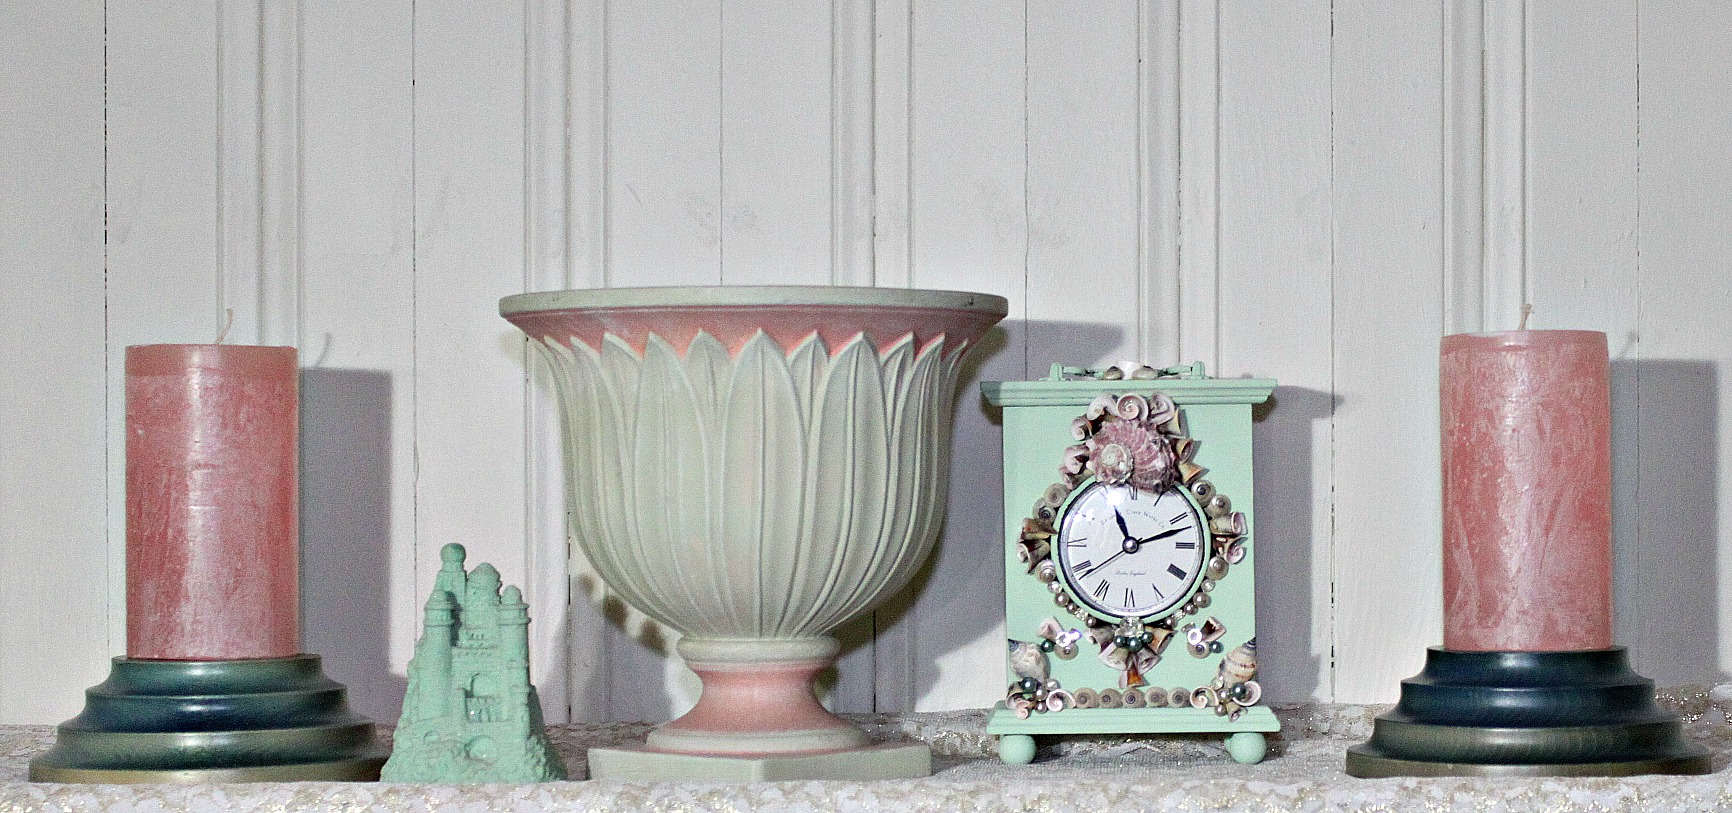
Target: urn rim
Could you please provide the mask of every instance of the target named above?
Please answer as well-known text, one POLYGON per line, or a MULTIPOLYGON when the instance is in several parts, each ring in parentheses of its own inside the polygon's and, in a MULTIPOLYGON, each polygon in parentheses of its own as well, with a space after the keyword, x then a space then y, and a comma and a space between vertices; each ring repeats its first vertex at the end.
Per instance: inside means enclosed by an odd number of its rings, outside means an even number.
POLYGON ((667 286, 557 290, 517 294, 501 298, 498 309, 502 316, 564 310, 642 308, 758 307, 775 305, 818 306, 885 307, 973 311, 1002 317, 1008 314, 1008 299, 997 295, 964 291, 930 289, 792 285, 788 286, 667 286))

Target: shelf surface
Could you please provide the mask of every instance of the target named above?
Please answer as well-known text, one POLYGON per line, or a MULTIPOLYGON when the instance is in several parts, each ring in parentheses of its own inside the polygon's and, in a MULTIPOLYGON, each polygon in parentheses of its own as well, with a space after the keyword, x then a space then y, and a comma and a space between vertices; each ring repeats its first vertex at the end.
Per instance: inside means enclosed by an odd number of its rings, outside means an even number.
MULTIPOLYGON (((1199 735, 1043 738, 1034 765, 1005 767, 996 758, 996 739, 985 733, 987 711, 851 716, 879 739, 920 739, 932 745, 936 774, 929 779, 856 783, 830 781, 763 783, 575 781, 534 785, 428 785, 361 783, 272 783, 216 785, 61 785, 24 782, 27 761, 52 743, 52 726, 0 726, 0 811, 183 810, 204 813, 253 810, 318 811, 544 810, 549 811, 944 810, 948 811, 1373 810, 1551 811, 1567 798, 1570 810, 1732 810, 1732 724, 1732 684, 1661 692, 1662 703, 1684 715, 1686 735, 1712 749, 1715 773, 1699 776, 1642 776, 1626 778, 1408 778, 1369 780, 1350 778, 1343 771, 1345 749, 1370 737, 1373 717, 1388 706, 1318 705, 1276 708, 1283 731, 1270 739, 1269 758, 1257 765, 1236 765, 1217 737, 1199 735)), ((640 740, 650 726, 626 723, 553 726, 549 731, 574 776, 585 776, 585 749, 640 740)))

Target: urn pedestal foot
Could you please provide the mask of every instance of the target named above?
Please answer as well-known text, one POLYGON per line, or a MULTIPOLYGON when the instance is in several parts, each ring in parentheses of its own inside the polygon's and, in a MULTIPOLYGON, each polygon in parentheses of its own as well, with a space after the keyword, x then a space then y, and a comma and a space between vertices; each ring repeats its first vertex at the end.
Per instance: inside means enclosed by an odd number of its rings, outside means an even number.
POLYGON ((713 779, 751 781, 770 779, 881 779, 930 776, 930 750, 925 744, 873 744, 861 729, 825 710, 814 694, 813 679, 834 662, 839 644, 829 636, 792 639, 682 639, 677 650, 703 682, 703 693, 692 711, 652 732, 643 747, 590 749, 589 758, 592 778, 641 779, 713 779))
POLYGON ((176 661, 115 658, 108 680, 87 690, 84 712, 58 727, 55 747, 30 761, 29 778, 33 781, 99 783, 300 781, 368 781, 377 779, 387 752, 375 742, 373 723, 347 709, 344 686, 324 676, 318 655, 300 655, 285 658, 215 661, 176 661))
POLYGON ((922 778, 932 774, 930 747, 919 743, 886 743, 836 752, 798 755, 708 755, 665 752, 642 747, 592 748, 588 753, 590 778, 635 781, 666 780, 772 781, 830 780, 865 781, 922 778))
POLYGON ((1400 700, 1393 710, 1377 718, 1371 740, 1347 750, 1346 773, 1365 778, 1404 776, 1619 776, 1642 774, 1702 774, 1711 771, 1708 749, 1683 737, 1679 717, 1655 704, 1653 683, 1632 671, 1624 649, 1554 652, 1466 652, 1432 647, 1421 674, 1403 681, 1400 700))

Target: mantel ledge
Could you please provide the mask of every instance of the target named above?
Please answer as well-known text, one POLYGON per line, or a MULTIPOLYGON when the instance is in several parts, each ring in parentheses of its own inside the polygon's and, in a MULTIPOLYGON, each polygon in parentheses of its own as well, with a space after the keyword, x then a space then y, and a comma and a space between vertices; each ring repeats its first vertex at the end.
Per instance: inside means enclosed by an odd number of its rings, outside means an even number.
MULTIPOLYGON (((1346 776, 1342 770, 1344 749, 1370 736, 1372 718, 1388 707, 1320 704, 1276 708, 1285 730, 1271 741, 1270 757, 1258 766, 1233 764, 1216 737, 1111 737, 1046 741, 1031 766, 1006 767, 994 758, 983 711, 854 716, 878 737, 921 739, 932 745, 938 770, 932 778, 914 781, 729 784, 690 782, 629 783, 608 781, 473 786, 354 783, 101 786, 25 782, 28 759, 52 744, 52 726, 0 726, 0 812, 177 810, 204 813, 259 810, 282 811, 751 811, 892 810, 971 811, 1292 811, 1520 811, 1601 810, 1699 811, 1732 809, 1732 723, 1732 683, 1710 688, 1688 687, 1663 693, 1661 700, 1684 715, 1687 735, 1713 750, 1715 773, 1699 776, 1563 779, 1416 778, 1363 780, 1346 776)), ((554 726, 549 730, 574 775, 583 776, 585 748, 639 739, 649 726, 621 723, 554 726)))

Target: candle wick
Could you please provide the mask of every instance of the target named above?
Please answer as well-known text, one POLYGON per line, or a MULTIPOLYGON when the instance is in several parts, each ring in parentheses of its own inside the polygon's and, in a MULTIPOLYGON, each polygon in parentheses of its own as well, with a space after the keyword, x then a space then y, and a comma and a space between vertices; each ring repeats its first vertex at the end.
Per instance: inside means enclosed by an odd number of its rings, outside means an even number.
POLYGON ((232 308, 225 308, 225 322, 214 343, 219 345, 223 344, 232 326, 234 312, 232 308))
POLYGON ((1526 330, 1526 325, 1529 317, 1533 311, 1533 306, 1529 303, 1524 303, 1521 308, 1520 319, 1517 330, 1526 330))

